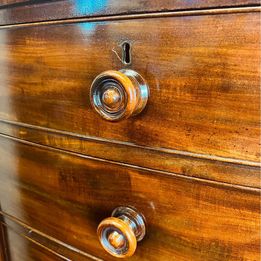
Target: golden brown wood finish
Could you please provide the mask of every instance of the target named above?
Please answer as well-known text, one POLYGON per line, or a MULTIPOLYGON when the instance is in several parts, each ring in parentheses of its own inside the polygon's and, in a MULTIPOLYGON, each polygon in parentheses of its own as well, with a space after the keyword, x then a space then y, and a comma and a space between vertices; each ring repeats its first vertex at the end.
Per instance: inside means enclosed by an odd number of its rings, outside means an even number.
POLYGON ((52 252, 51 252, 45 247, 35 243, 20 235, 13 231, 13 230, 9 228, 5 230, 7 230, 7 234, 9 242, 10 254, 10 261, 56 261, 69 260, 64 257, 59 256, 52 252))
MULTIPOLYGON (((78 250, 69 245, 67 245, 63 242, 57 240, 44 234, 39 231, 32 228, 32 227, 28 226, 15 218, 5 214, 4 215, 5 222, 2 223, 6 230, 11 230, 22 237, 23 237, 24 241, 31 241, 31 243, 29 242, 30 247, 23 249, 22 253, 26 255, 30 254, 34 247, 34 246, 38 245, 38 249, 42 249, 44 253, 47 251, 52 255, 54 255, 56 259, 55 260, 59 257, 59 259, 64 260, 94 260, 99 261, 100 259, 94 257, 86 253, 82 253, 78 250)), ((10 237, 9 244, 13 246, 12 250, 16 246, 16 242, 14 239, 12 242, 10 237)), ((24 259, 20 259, 23 261, 28 259, 24 259)), ((20 238, 19 242, 22 240, 20 238)), ((5 260, 10 260, 9 258, 5 260)), ((15 253, 18 251, 14 251, 15 253)))
POLYGON ((88 138, 81 136, 72 135, 69 133, 59 132, 34 126, 22 125, 18 125, 11 123, 0 121, 0 127, 1 133, 21 139, 56 148, 78 153, 89 156, 113 161, 119 164, 129 164, 144 168, 150 168, 178 174, 224 182, 234 184, 260 188, 260 168, 259 164, 251 165, 252 162, 244 161, 237 161, 226 158, 213 157, 209 156, 204 158, 200 155, 190 153, 180 154, 180 152, 173 153, 163 150, 157 151, 122 143, 116 143, 112 141, 100 140, 88 138))
POLYGON ((12 5, 20 3, 27 4, 29 4, 27 3, 31 1, 28 0, 0 0, 0 7, 6 7, 6 5, 12 5))
POLYGON ((10 24, 32 22, 50 20, 85 17, 106 16, 108 15, 142 13, 155 12, 164 12, 168 11, 179 10, 224 7, 258 6, 261 2, 258 0, 202 0, 156 0, 152 1, 136 0, 128 1, 130 0, 114 0, 84 1, 45 1, 41 3, 38 3, 34 1, 7 1, 2 1, 2 4, 9 4, 23 2, 18 5, 0 9, 0 24, 10 24))
POLYGON ((0 43, 1 51, 0 65, 1 69, 0 86, 0 118, 8 119, 93 136, 122 141, 152 147, 160 147, 255 161, 259 162, 259 87, 260 83, 259 72, 259 31, 260 21, 259 13, 246 13, 240 14, 182 17, 91 23, 83 23, 60 26, 41 26, 2 30, 0 43), (150 86, 150 99, 144 112, 135 118, 117 123, 108 123, 98 117, 91 107, 89 100, 89 90, 92 80, 102 71, 109 69, 117 69, 124 67, 115 52, 121 53, 118 44, 127 39, 131 40, 133 61, 130 67, 142 74, 150 86))
POLYGON ((160 173, 144 171, 122 166, 90 160, 45 148, 41 148, 25 145, 1 138, 1 152, 0 165, 2 166, 0 180, 0 194, 2 210, 49 235, 106 260, 114 260, 100 249, 96 233, 97 226, 102 219, 109 216, 115 207, 121 205, 131 205, 138 208, 146 217, 148 224, 148 231, 147 236, 139 245, 135 254, 130 260, 167 260, 171 258, 181 260, 260 260, 259 250, 260 242, 260 190, 238 188, 220 183, 214 183, 173 176, 161 175, 160 173))

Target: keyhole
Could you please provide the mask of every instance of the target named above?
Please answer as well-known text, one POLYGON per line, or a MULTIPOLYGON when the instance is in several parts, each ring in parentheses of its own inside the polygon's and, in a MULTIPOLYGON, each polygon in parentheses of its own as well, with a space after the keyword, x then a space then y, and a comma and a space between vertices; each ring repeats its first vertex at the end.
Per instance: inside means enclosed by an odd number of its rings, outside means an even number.
POLYGON ((131 48, 129 43, 128 42, 124 42, 122 45, 122 59, 123 63, 127 65, 131 63, 131 55, 130 50, 131 48))

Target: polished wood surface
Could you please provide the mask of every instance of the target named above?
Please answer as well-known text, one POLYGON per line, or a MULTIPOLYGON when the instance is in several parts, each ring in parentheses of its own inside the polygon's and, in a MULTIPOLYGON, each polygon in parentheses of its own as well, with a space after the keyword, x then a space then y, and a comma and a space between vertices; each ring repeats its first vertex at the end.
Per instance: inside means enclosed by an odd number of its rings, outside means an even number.
MULTIPOLYGON (((100 261, 100 259, 90 255, 87 253, 80 253, 80 251, 60 241, 45 234, 38 230, 36 230, 13 217, 10 216, 5 213, 0 213, 0 215, 3 219, 2 224, 6 232, 6 237, 5 237, 8 242, 7 246, 12 245, 9 249, 10 253, 14 252, 11 256, 18 255, 24 257, 19 260, 22 261, 27 260, 31 258, 31 254, 35 252, 35 248, 48 254, 52 256, 56 261, 58 257, 59 260, 82 260, 86 261, 89 260, 93 260, 100 261), (25 241, 26 246, 21 250, 17 251, 14 249, 16 246, 16 241, 18 241, 17 243, 19 246, 21 241, 25 241), (8 236, 11 231, 20 236, 16 238, 8 236)), ((33 260, 39 260, 35 254, 33 260)), ((14 260, 10 258, 4 259, 5 260, 14 260)), ((42 256, 41 254, 38 255, 42 256)))
POLYGON ((64 257, 59 256, 54 253, 49 251, 47 248, 27 239, 27 238, 18 234, 10 228, 6 228, 7 233, 7 237, 9 241, 9 245, 8 243, 10 255, 9 260, 14 261, 56 261, 69 260, 64 257))
POLYGON ((94 157, 107 160, 112 161, 120 165, 128 164, 138 168, 148 168, 164 172, 168 175, 182 175, 239 185, 261 188, 260 173, 260 163, 254 164, 248 161, 237 161, 233 159, 194 154, 192 153, 170 152, 166 150, 153 150, 124 143, 116 143, 112 141, 95 139, 88 137, 74 135, 70 133, 59 132, 44 128, 14 123, 0 121, 0 132, 6 135, 43 145, 44 145, 74 153, 79 153, 88 157, 94 157))
POLYGON ((166 260, 170 257, 180 260, 260 260, 260 189, 240 188, 222 183, 215 183, 187 178, 163 175, 159 173, 136 169, 99 161, 86 159, 82 156, 73 156, 62 151, 59 152, 47 147, 32 146, 10 140, 6 138, 1 138, 0 147, 1 158, 0 193, 2 211, 47 234, 79 249, 106 260, 114 260, 103 251, 99 244, 96 232, 99 222, 110 215, 112 210, 119 205, 130 205, 136 207, 146 218, 148 225, 147 235, 138 247, 135 254, 130 260, 166 260))
MULTIPOLYGON (((120 217, 126 221, 122 230, 131 232, 135 230, 128 219, 123 218, 121 211, 113 216, 112 211, 119 206, 133 207, 146 218, 146 233, 130 260, 164 261, 168 260, 191 261, 244 261, 256 261, 261 259, 260 218, 261 214, 260 145, 260 0, 224 0, 146 1, 142 0, 50 1, 0 0, 0 261, 77 260, 118 260, 102 248, 96 229, 107 220, 106 226, 112 226, 112 221, 120 217), (139 115, 113 123, 103 120, 91 106, 90 86, 95 77, 104 71, 131 69, 141 74, 149 84, 150 96, 146 107, 139 115)), ((118 247, 123 245, 122 238, 113 232, 108 239, 110 243, 118 247)), ((103 100, 107 106, 115 106, 115 93, 109 93, 103 100)), ((129 240, 135 243, 135 236, 129 240)))
POLYGON ((148 147, 165 148, 259 162, 260 155, 259 138, 260 134, 259 127, 260 122, 259 103, 260 94, 259 39, 260 13, 243 13, 241 14, 208 15, 185 17, 162 18, 158 20, 148 19, 73 24, 69 25, 16 27, 0 31, 1 56, 0 61, 0 118, 97 137, 121 141, 148 147), (135 118, 117 123, 110 123, 100 119, 90 106, 89 91, 92 80, 102 71, 124 67, 118 56, 121 52, 118 44, 127 39, 131 40, 133 61, 130 67, 139 72, 147 81, 150 87, 150 99, 145 110, 135 118))
POLYGON ((52 20, 74 18, 89 17, 113 15, 126 14, 132 14, 154 12, 162 12, 180 10, 186 10, 206 8, 212 8, 252 6, 256 6, 260 5, 260 0, 192 0, 156 0, 152 1, 136 0, 128 1, 130 0, 111 0, 87 1, 46 1, 40 2, 34 1, 12 0, 0 1, 0 5, 16 3, 21 3, 18 5, 10 6, 0 9, 0 25, 7 24, 22 23, 52 20))

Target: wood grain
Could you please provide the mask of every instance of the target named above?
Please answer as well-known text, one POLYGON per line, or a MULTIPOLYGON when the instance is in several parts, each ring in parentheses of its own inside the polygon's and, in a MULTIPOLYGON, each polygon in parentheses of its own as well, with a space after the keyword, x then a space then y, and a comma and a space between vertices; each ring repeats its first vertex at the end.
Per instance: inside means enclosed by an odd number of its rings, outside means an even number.
POLYGON ((143 171, 108 163, 102 163, 63 153, 13 142, 7 139, 0 138, 0 164, 1 168, 0 183, 0 198, 3 212, 14 216, 32 227, 73 246, 105 260, 114 260, 103 251, 99 244, 96 234, 96 227, 102 219, 109 216, 114 208, 120 205, 130 205, 135 207, 145 215, 148 225, 148 232, 146 237, 138 246, 137 253, 129 260, 169 260, 169 256, 176 260, 260 260, 260 190, 254 189, 243 189, 190 179, 185 179, 180 177, 161 175, 155 172, 143 171))
POLYGON ((213 157, 203 158, 203 155, 183 154, 179 151, 173 153, 163 150, 152 150, 148 148, 144 148, 124 143, 118 143, 108 140, 99 140, 71 134, 38 127, 39 126, 19 125, 13 123, 0 121, 0 132, 11 137, 24 140, 51 147, 77 153, 84 155, 112 161, 116 164, 130 164, 135 169, 140 167, 163 171, 188 176, 217 181, 233 184, 259 188, 261 183, 260 178, 260 166, 256 165, 249 165, 253 162, 240 161, 236 161, 226 158, 215 158, 213 157))
MULTIPOLYGON (((0 261, 8 261, 9 259, 9 251, 7 241, 7 236, 5 227, 2 225, 3 219, 3 218, 0 214, 0 261)), ((1 212, 1 208, 0 210, 1 212)))
POLYGON ((256 6, 260 5, 260 0, 239 0, 235 1, 231 0, 193 0, 195 1, 187 0, 182 1, 180 0, 156 0, 152 1, 136 0, 128 1, 130 0, 102 0, 90 2, 91 1, 45 1, 38 3, 34 1, 23 1, 3 0, 0 4, 8 4, 24 2, 12 7, 0 9, 0 25, 33 22, 51 20, 74 18, 87 17, 104 16, 111 15, 130 14, 154 12, 162 12, 179 10, 202 9, 207 8, 228 7, 256 6))
POLYGON ((260 113, 259 109, 260 87, 260 68, 259 64, 260 38, 260 18, 258 13, 213 15, 133 20, 46 26, 12 28, 0 31, 0 46, 1 50, 0 63, 0 118, 16 121, 97 137, 127 142, 141 146, 172 149, 259 162, 260 156, 259 135, 260 113), (110 69, 119 69, 124 67, 115 52, 122 54, 119 45, 123 40, 129 40, 132 44, 132 64, 129 68, 136 70, 147 80, 150 87, 150 97, 146 110, 135 118, 116 123, 110 123, 103 120, 93 111, 90 105, 89 89, 92 81, 100 72, 110 69))
POLYGON ((7 235, 9 240, 10 256, 10 261, 56 261, 69 260, 64 257, 60 257, 49 251, 43 246, 40 245, 33 242, 18 234, 11 229, 10 228, 5 230, 7 230, 7 235))
MULTIPOLYGON (((22 252, 25 257, 20 260, 28 260, 28 259, 32 252, 34 252, 35 247, 41 251, 43 249, 43 253, 47 253, 52 256, 54 256, 54 260, 85 260, 83 261, 92 260, 101 261, 101 260, 90 255, 86 253, 82 253, 73 247, 48 236, 26 225, 20 221, 15 218, 5 214, 1 213, 5 220, 2 224, 6 231, 11 231, 17 234, 18 246, 20 241, 24 241, 28 247, 24 248, 22 252)), ((16 240, 11 237, 8 241, 10 246, 12 244, 11 251, 16 245, 16 240)), ((13 251, 13 255, 17 253, 17 251, 13 251)), ((34 260, 38 260, 36 255, 34 260)), ((5 260, 10 260, 9 258, 5 260)))
POLYGON ((20 3, 27 4, 31 1, 27 0, 0 0, 0 7, 2 8, 4 7, 5 9, 8 4, 8 6, 20 3))

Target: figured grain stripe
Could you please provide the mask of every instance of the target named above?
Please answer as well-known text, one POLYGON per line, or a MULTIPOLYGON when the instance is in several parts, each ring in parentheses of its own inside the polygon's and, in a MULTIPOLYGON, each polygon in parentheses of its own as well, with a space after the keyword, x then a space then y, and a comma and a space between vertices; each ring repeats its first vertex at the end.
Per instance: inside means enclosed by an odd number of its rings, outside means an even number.
POLYGON ((0 133, 4 134, 11 137, 59 149, 77 153, 84 155, 107 160, 121 164, 122 163, 157 170, 163 170, 178 174, 210 180, 220 181, 226 183, 246 186, 260 188, 260 168, 259 163, 236 161, 229 159, 208 157, 208 155, 200 155, 201 157, 192 153, 187 153, 176 151, 167 151, 150 148, 135 146, 131 144, 115 142, 110 140, 104 140, 51 129, 14 122, 0 121, 0 133))
POLYGON ((44 1, 40 3, 30 2, 25 5, 22 3, 16 3, 16 5, 1 8, 0 11, 0 24, 12 24, 27 23, 41 21, 82 18, 83 17, 97 17, 115 15, 130 15, 143 13, 143 14, 155 12, 156 13, 162 13, 172 11, 188 10, 193 9, 223 8, 238 7, 238 8, 252 6, 259 6, 260 4, 258 0, 243 0, 231 1, 223 0, 219 1, 215 0, 207 0, 209 1, 200 0, 192 1, 188 0, 182 1, 176 0, 172 1, 166 0, 165 1, 159 0, 151 1, 135 0, 131 1, 127 0, 105 0, 103 1, 93 1, 91 4, 87 1, 54 1, 50 2, 44 1))
MULTIPOLYGON (((226 157, 221 157, 213 155, 206 154, 192 153, 194 152, 175 150, 145 146, 141 146, 128 142, 124 142, 89 136, 71 132, 54 129, 18 122, 0 119, 0 133, 38 143, 36 142, 37 138, 33 136, 29 136, 30 132, 34 132, 52 136, 52 135, 65 136, 69 138, 75 139, 79 141, 83 140, 90 141, 97 143, 106 143, 111 144, 114 146, 120 145, 129 148, 144 149, 157 152, 176 155, 181 156, 198 159, 202 159, 227 163, 237 164, 247 166, 257 167, 261 167, 261 163, 259 162, 238 159, 226 157), (34 138, 36 140, 29 140, 34 138)), ((46 145, 49 145, 50 140, 46 139, 40 142, 46 142, 46 145)), ((67 145, 65 144, 60 144, 60 146, 67 145)))
POLYGON ((10 228, 16 233, 25 238, 42 247, 48 251, 66 260, 91 260, 102 261, 102 259, 97 258, 87 253, 83 252, 78 249, 74 247, 47 235, 35 229, 14 217, 4 212, 0 211, 0 215, 5 218, 5 222, 1 223, 6 227, 10 228))
MULTIPOLYGON (((57 20, 55 19, 39 21, 31 22, 3 24, 0 24, 0 29, 6 29, 20 27, 25 27, 49 25, 69 24, 73 23, 92 22, 115 21, 119 20, 144 19, 154 18, 173 17, 197 16, 206 15, 232 14, 235 13, 249 13, 260 12, 261 8, 260 6, 252 6, 248 7, 241 7, 223 8, 200 10, 177 11, 161 12, 154 12, 138 14, 131 14, 113 15, 93 17, 75 18, 61 19, 57 20)), ((0 12, 1 14, 1 9, 0 12)))
MULTIPOLYGON (((70 151, 58 148, 52 147, 47 146, 25 140, 24 140, 3 134, 0 134, 0 137, 14 141, 19 143, 24 144, 38 148, 42 148, 46 150, 51 151, 62 153, 78 157, 93 160, 100 162, 108 163, 124 167, 131 168, 138 170, 142 170, 170 176, 192 180, 209 183, 210 184, 214 184, 223 186, 228 187, 235 188, 243 190, 255 191, 256 192, 261 191, 260 186, 255 187, 238 184, 229 183, 217 181, 204 178, 200 178, 192 176, 188 176, 183 174, 179 174, 167 171, 147 168, 122 162, 118 162, 101 158, 99 158, 70 151)), ((249 168, 248 166, 248 170, 249 172, 249 168)))

